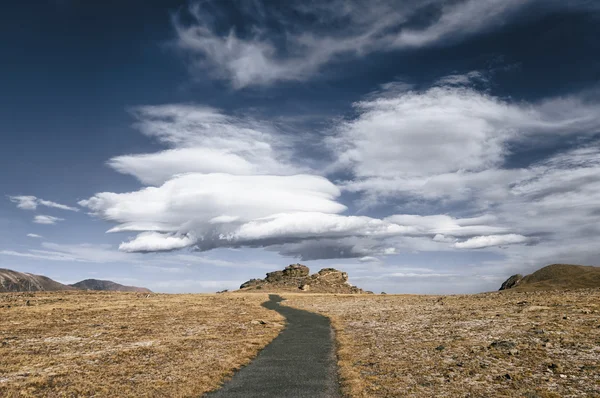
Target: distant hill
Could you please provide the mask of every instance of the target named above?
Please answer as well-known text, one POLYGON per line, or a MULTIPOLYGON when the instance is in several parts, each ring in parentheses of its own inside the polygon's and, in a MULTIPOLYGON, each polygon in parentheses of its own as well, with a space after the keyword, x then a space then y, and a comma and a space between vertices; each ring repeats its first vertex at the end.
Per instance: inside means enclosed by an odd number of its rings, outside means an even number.
POLYGON ((295 292, 330 293, 354 294, 361 293, 370 293, 348 283, 348 274, 332 268, 325 268, 310 276, 310 271, 307 266, 300 264, 293 264, 280 271, 268 272, 265 279, 252 279, 242 284, 239 291, 251 291, 274 292, 290 291, 295 292))
POLYGON ((44 276, 27 273, 23 273, 6 269, 0 269, 0 293, 5 292, 38 291, 52 291, 77 290, 70 286, 62 284, 44 276))
POLYGON ((110 281, 89 279, 70 285, 61 284, 45 276, 19 272, 7 269, 0 268, 0 293, 10 292, 39 291, 91 290, 102 291, 134 292, 151 293, 149 289, 131 286, 126 286, 110 281))
POLYGON ((69 285, 76 289, 83 290, 108 291, 131 292, 136 292, 151 293, 151 290, 146 288, 131 286, 125 286, 111 281, 103 280, 90 279, 86 279, 77 283, 69 285))
POLYGON ((512 289, 522 291, 541 290, 564 289, 595 288, 600 287, 600 267, 563 264, 553 264, 542 268, 531 274, 524 276, 517 274, 512 276, 503 283, 499 290, 505 290, 512 289))

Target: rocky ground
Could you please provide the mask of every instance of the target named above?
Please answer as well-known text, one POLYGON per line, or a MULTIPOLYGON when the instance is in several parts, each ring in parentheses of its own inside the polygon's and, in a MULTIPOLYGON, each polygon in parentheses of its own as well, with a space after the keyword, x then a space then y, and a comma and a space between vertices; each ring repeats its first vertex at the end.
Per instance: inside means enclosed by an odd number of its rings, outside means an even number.
POLYGON ((310 275, 310 270, 307 266, 300 264, 293 264, 280 271, 271 272, 266 274, 266 278, 262 279, 252 279, 244 283, 240 287, 240 291, 251 292, 251 291, 270 292, 281 292, 285 291, 292 292, 331 293, 353 294, 368 293, 357 287, 349 284, 347 273, 331 268, 325 268, 314 274, 310 275))
POLYGON ((432 397, 600 397, 600 289, 570 291, 489 293, 474 295, 446 296, 374 295, 285 295, 287 305, 321 313, 331 317, 336 332, 341 377, 346 394, 353 397, 395 397, 399 396, 432 397))

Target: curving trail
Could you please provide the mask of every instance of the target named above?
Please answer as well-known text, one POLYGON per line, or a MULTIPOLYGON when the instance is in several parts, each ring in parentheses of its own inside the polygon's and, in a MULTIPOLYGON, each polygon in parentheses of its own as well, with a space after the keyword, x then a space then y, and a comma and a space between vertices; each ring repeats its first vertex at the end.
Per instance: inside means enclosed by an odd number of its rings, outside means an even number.
POLYGON ((247 366, 240 370, 220 389, 204 395, 208 398, 252 398, 265 397, 272 398, 319 397, 336 398, 341 397, 337 376, 333 334, 328 318, 317 314, 279 305, 283 298, 277 295, 270 295, 270 301, 263 303, 264 307, 278 312, 287 318, 287 327, 247 366))

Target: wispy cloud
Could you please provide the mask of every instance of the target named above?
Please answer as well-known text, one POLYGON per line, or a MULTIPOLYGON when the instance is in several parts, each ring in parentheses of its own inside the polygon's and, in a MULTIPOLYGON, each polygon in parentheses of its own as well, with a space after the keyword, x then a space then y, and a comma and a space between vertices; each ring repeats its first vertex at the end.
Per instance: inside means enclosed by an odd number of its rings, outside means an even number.
POLYGON ((284 81, 306 80, 318 73, 321 67, 344 56, 363 57, 371 53, 451 44, 466 37, 497 28, 518 18, 518 12, 528 6, 535 5, 538 16, 549 10, 562 7, 579 8, 594 8, 593 2, 583 0, 571 1, 568 5, 558 1, 544 2, 537 0, 468 0, 449 2, 440 0, 406 1, 400 6, 393 0, 373 1, 369 2, 339 0, 320 4, 312 2, 289 1, 282 7, 272 8, 253 1, 257 7, 249 7, 246 2, 240 2, 239 9, 245 23, 240 29, 234 29, 232 20, 218 18, 219 3, 212 1, 193 2, 185 16, 194 20, 185 24, 181 15, 174 18, 178 47, 193 58, 191 66, 193 72, 209 70, 216 76, 230 81, 234 88, 268 84, 284 81))
POLYGON ((34 196, 26 196, 22 195, 20 196, 9 196, 9 198, 12 202, 17 203, 17 207, 21 209, 28 210, 36 210, 38 206, 42 206, 77 212, 80 210, 78 208, 72 207, 51 201, 46 200, 38 198, 34 196))
POLYGON ((48 242, 42 242, 43 249, 31 249, 24 251, 2 250, 0 254, 4 255, 22 257, 41 259, 55 261, 67 261, 96 263, 139 263, 143 260, 137 255, 120 252, 110 245, 102 244, 59 244, 48 242))
POLYGON ((34 223, 41 224, 51 225, 55 224, 60 221, 64 221, 64 219, 62 218, 46 215, 36 215, 33 220, 34 223))
POLYGON ((37 234, 31 233, 27 234, 28 237, 35 238, 43 238, 43 236, 37 234))

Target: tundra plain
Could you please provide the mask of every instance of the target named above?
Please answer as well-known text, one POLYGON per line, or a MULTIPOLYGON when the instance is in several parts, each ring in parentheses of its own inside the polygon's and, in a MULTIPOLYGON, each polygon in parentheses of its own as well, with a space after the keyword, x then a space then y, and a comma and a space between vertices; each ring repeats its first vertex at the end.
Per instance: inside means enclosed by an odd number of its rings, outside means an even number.
POLYGON ((216 388, 237 369, 246 364, 279 333, 285 323, 280 315, 259 305, 268 299, 268 295, 176 295, 114 292, 90 292, 65 291, 61 292, 15 293, 0 294, 0 397, 72 397, 83 396, 106 397, 196 397, 216 388))
MULTIPOLYGON (((515 291, 449 296, 282 293, 285 305, 327 315, 335 330, 340 380, 347 397, 478 397, 495 396, 518 397, 600 397, 600 289, 522 292, 515 291)), ((0 396, 76 396, 197 397, 218 387, 273 339, 286 324, 281 316, 260 306, 269 299, 265 293, 230 293, 211 295, 172 295, 111 292, 67 292, 10 293, 0 294, 0 396)))
POLYGON ((600 288, 568 291, 499 292, 470 295, 436 296, 402 295, 321 296, 285 295, 287 305, 320 313, 331 318, 338 344, 338 362, 343 391, 350 397, 526 397, 530 398, 569 397, 600 397, 600 288))

